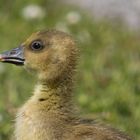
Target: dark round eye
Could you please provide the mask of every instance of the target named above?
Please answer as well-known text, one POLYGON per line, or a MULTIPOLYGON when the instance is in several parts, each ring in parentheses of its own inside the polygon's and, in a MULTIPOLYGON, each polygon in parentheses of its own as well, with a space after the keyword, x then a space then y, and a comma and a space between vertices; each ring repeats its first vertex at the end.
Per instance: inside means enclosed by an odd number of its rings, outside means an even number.
POLYGON ((44 47, 42 42, 40 41, 35 41, 31 43, 31 49, 35 51, 39 51, 43 49, 43 47, 44 47))

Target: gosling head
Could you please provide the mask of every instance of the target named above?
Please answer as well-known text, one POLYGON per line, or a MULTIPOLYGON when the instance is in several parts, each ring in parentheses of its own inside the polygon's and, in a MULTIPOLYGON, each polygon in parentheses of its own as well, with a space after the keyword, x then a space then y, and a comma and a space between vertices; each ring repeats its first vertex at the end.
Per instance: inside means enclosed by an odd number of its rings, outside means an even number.
POLYGON ((38 80, 47 81, 54 81, 59 80, 63 78, 67 78, 64 76, 68 75, 71 77, 73 72, 75 68, 77 55, 77 49, 75 46, 75 41, 68 35, 67 34, 60 31, 53 30, 49 30, 47 31, 42 31, 34 33, 24 42, 20 45, 20 47, 5 52, 0 55, 0 61, 2 62, 15 64, 19 66, 20 66, 24 65, 26 69, 30 71, 40 79, 38 80))

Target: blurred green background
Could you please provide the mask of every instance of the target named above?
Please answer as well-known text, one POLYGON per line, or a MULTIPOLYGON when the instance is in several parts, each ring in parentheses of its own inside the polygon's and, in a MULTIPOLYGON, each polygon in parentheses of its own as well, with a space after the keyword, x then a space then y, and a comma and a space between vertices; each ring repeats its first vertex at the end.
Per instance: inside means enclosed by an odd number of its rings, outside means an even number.
MULTIPOLYGON (((81 52, 81 56, 79 62, 77 78, 77 82, 75 90, 75 99, 81 111, 81 115, 94 118, 104 122, 124 131, 132 135, 138 140, 140 139, 140 36, 139 31, 136 32, 128 30, 119 20, 114 23, 104 20, 97 21, 85 12, 73 6, 64 5, 55 0, 30 0, 16 1, 6 0, 0 0, 0 43, 0 52, 16 47, 21 43, 33 32, 44 29, 55 28, 72 34, 77 41, 81 52)), ((20 107, 31 95, 35 83, 35 79, 22 68, 7 64, 0 63, 0 140, 9 140, 13 132, 14 123, 16 108, 20 107)))

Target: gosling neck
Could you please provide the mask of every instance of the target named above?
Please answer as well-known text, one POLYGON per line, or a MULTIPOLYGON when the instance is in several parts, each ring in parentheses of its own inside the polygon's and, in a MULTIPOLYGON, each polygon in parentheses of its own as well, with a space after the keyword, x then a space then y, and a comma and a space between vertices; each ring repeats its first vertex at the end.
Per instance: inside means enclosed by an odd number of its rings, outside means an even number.
POLYGON ((43 109, 45 107, 46 111, 51 111, 51 110, 59 112, 63 112, 63 114, 71 114, 71 116, 74 112, 74 109, 72 99, 73 83, 72 78, 66 77, 64 79, 52 81, 50 82, 42 80, 44 81, 42 81, 40 80, 36 87, 34 92, 34 96, 33 96, 35 100, 41 104, 42 104, 43 109))

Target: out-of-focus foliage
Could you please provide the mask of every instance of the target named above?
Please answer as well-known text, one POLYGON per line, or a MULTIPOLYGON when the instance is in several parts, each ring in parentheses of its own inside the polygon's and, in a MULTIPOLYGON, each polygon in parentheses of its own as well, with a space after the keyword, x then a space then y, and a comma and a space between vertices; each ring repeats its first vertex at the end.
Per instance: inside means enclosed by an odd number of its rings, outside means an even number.
MULTIPOLYGON (((0 43, 0 52, 16 47, 33 32, 44 29, 55 28, 65 31, 73 35, 77 41, 81 52, 81 56, 79 62, 77 78, 77 85, 75 91, 75 96, 81 110, 81 114, 98 119, 110 124, 115 127, 126 131, 136 137, 137 140, 140 139, 140 65, 140 36, 138 32, 136 33, 128 31, 125 27, 118 22, 112 24, 106 21, 101 21, 99 22, 95 21, 89 17, 82 11, 74 7, 66 6, 60 4, 55 0, 30 0, 30 2, 27 0, 20 1, 16 0, 15 1, 7 0, 8 1, 0 0, 0 43)), ((31 94, 35 80, 32 75, 28 74, 23 68, 8 64, 0 64, 0 140, 6 140, 10 139, 13 129, 16 109, 28 99, 31 95, 31 94)))

